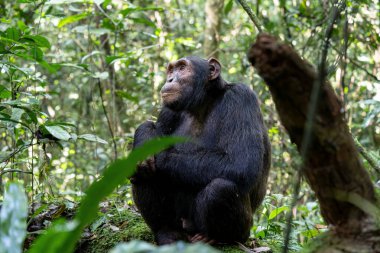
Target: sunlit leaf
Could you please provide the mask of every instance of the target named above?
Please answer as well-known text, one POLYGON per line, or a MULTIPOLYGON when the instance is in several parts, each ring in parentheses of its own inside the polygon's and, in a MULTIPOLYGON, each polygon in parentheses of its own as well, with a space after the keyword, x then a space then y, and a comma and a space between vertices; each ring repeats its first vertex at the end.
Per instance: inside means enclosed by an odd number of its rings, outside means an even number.
POLYGON ((91 134, 82 134, 84 135, 80 135, 76 138, 80 139, 89 140, 87 141, 98 142, 104 144, 108 144, 108 142, 95 135, 91 134))
POLYGON ((288 211, 289 209, 290 208, 286 206, 282 206, 282 207, 277 208, 272 211, 269 215, 268 220, 271 220, 275 218, 276 216, 285 211, 288 211))
POLYGON ((87 12, 83 13, 67 17, 63 18, 58 24, 58 28, 60 28, 66 25, 71 23, 76 22, 85 18, 89 15, 89 13, 85 13, 87 12))
POLYGON ((4 99, 11 98, 11 92, 4 86, 0 84, 0 99, 4 99))
POLYGON ((56 138, 60 140, 62 140, 66 141, 70 139, 71 135, 65 130, 62 127, 58 126, 53 126, 45 125, 44 128, 52 135, 56 138))
POLYGON ((52 46, 47 38, 40 35, 25 35, 27 36, 23 36, 22 39, 29 39, 35 42, 35 43, 38 47, 42 47, 49 48, 52 46))
POLYGON ((232 10, 233 4, 233 0, 230 0, 226 5, 224 9, 224 14, 226 15, 232 10))

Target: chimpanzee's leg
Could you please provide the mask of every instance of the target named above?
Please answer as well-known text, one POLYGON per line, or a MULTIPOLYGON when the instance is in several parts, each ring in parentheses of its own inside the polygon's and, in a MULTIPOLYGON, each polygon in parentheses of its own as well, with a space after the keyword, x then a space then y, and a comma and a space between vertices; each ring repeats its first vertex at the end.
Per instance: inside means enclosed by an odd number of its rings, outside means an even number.
POLYGON ((163 181, 157 178, 153 178, 152 180, 144 181, 133 184, 132 190, 135 203, 145 221, 151 229, 155 236, 155 239, 158 245, 173 243, 178 240, 188 240, 182 228, 182 224, 176 209, 177 208, 177 196, 178 192, 172 189, 163 181))
POLYGON ((193 222, 200 235, 205 237, 206 240, 214 240, 226 243, 240 242, 244 243, 248 238, 250 233, 250 229, 252 225, 252 212, 248 193, 245 197, 238 193, 237 186, 231 181, 219 178, 217 178, 208 184, 196 197, 193 215, 193 222))

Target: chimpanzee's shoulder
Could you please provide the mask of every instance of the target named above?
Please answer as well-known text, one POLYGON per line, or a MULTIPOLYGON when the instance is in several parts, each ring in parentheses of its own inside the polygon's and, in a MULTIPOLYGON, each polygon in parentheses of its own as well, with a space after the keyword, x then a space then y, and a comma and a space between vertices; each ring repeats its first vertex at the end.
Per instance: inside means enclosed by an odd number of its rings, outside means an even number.
POLYGON ((227 97, 233 97, 236 99, 240 99, 244 100, 249 99, 247 100, 257 101, 257 96, 255 92, 247 85, 242 83, 229 83, 226 88, 228 88, 227 89, 226 93, 227 97))

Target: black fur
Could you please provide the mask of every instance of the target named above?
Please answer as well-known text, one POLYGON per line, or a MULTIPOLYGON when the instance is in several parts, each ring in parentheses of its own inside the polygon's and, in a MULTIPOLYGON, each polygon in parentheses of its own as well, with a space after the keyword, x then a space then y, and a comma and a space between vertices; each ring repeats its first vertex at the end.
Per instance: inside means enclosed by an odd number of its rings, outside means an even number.
POLYGON ((155 167, 152 176, 139 178, 139 171, 135 175, 137 179, 133 185, 133 194, 135 202, 145 220, 154 232, 158 244, 164 244, 179 240, 186 240, 189 236, 199 233, 221 242, 244 242, 248 238, 252 222, 252 215, 264 198, 270 164, 270 146, 257 99, 253 91, 243 84, 228 84, 220 76, 212 81, 208 81, 209 70, 207 61, 194 57, 189 57, 195 76, 187 92, 172 108, 165 106, 162 110, 156 123, 146 122, 139 126, 135 134, 134 147, 155 136, 172 135, 190 137, 192 141, 177 145, 156 155, 153 161, 155 167))

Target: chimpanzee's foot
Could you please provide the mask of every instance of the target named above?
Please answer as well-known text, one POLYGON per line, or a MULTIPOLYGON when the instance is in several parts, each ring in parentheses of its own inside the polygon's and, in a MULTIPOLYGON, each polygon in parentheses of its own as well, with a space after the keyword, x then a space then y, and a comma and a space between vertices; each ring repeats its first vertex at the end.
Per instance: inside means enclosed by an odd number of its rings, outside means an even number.
POLYGON ((196 234, 189 239, 191 243, 201 242, 212 245, 217 243, 216 240, 209 238, 206 236, 202 234, 198 233, 199 234, 196 234))
POLYGON ((185 234, 179 231, 172 230, 166 229, 162 229, 155 234, 155 238, 157 245, 162 245, 174 243, 177 241, 181 240, 183 241, 187 241, 187 238, 185 234))

